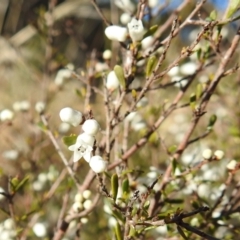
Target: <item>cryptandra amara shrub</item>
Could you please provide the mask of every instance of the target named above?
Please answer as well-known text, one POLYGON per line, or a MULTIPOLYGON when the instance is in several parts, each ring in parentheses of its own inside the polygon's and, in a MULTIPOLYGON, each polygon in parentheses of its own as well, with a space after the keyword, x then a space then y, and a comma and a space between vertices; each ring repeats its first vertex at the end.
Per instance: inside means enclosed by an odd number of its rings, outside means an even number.
MULTIPOLYGON (((44 92, 52 91, 49 97, 37 102, 35 106, 35 113, 31 112, 31 103, 26 101, 15 102, 12 109, 2 109, 0 116, 2 126, 14 129, 18 118, 22 118, 22 129, 18 129, 20 135, 30 131, 28 143, 28 153, 24 155, 20 147, 3 152, 4 161, 14 160, 19 167, 16 177, 2 171, 2 179, 8 175, 8 186, 2 186, 0 190, 1 208, 4 212, 1 218, 0 239, 49 239, 115 239, 119 240, 144 239, 238 239, 240 223, 239 204, 239 146, 239 107, 239 46, 240 34, 238 9, 240 1, 229 1, 229 6, 222 15, 215 10, 209 12, 209 2, 204 0, 198 2, 186 0, 173 10, 169 9, 168 2, 161 4, 157 1, 143 0, 137 3, 129 0, 116 0, 111 8, 112 13, 111 18, 92 0, 91 2, 104 24, 105 49, 101 52, 101 56, 93 49, 91 55, 87 57, 84 68, 74 70, 72 63, 57 71, 54 82, 54 91, 47 87, 47 79, 52 77, 46 68, 43 74, 44 92), (68 98, 73 98, 73 86, 77 88, 75 92, 78 97, 71 103, 68 98), (57 107, 51 104, 54 98, 58 103, 57 107)), ((49 63, 53 55, 49 57, 48 52, 54 49, 51 41, 54 37, 54 23, 45 22, 47 31, 46 60, 49 63)), ((46 16, 54 19, 54 3, 46 16)), ((16 132, 12 131, 11 141, 15 140, 16 132)))

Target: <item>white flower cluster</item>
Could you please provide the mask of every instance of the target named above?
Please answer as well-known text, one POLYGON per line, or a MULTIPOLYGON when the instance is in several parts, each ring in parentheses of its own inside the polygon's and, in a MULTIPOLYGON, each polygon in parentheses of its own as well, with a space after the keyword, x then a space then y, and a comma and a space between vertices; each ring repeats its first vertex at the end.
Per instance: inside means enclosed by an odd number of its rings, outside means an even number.
POLYGON ((189 62, 185 63, 180 66, 176 66, 170 69, 170 70, 167 74, 171 77, 171 81, 173 82, 177 82, 175 84, 176 87, 181 88, 186 86, 188 82, 188 81, 185 77, 189 75, 191 75, 195 73, 197 69, 197 66, 195 62, 189 62))
POLYGON ((101 156, 95 155, 97 156, 92 156, 92 153, 96 134, 99 132, 100 128, 99 123, 94 119, 89 119, 84 121, 84 117, 82 113, 69 107, 65 108, 63 108, 60 112, 60 119, 65 123, 71 124, 72 125, 76 127, 80 124, 82 124, 82 128, 83 132, 78 136, 74 145, 69 146, 69 150, 74 152, 73 155, 73 161, 76 162, 82 158, 84 158, 89 164, 92 170, 96 173, 100 173, 105 171, 107 167, 107 161, 105 161, 101 156))
POLYGON ((77 193, 74 198, 74 202, 72 206, 72 210, 74 213, 78 213, 84 210, 86 210, 90 208, 91 208, 92 204, 92 200, 90 198, 92 194, 90 190, 85 190, 81 193, 77 193))
POLYGON ((10 218, 9 218, 4 221, 0 223, 0 239, 3 240, 14 240, 16 238, 17 234, 16 229, 15 231, 15 226, 14 221, 10 218))

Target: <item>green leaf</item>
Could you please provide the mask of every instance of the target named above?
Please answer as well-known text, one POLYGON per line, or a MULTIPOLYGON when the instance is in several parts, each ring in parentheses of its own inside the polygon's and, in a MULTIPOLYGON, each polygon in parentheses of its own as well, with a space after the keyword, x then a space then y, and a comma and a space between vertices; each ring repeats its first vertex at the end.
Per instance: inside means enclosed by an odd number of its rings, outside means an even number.
POLYGON ((130 189, 129 188, 129 181, 127 178, 123 180, 122 184, 122 188, 123 194, 126 193, 128 194, 130 189))
POLYGON ((119 224, 118 222, 115 227, 115 232, 117 240, 123 240, 123 238, 120 225, 119 224))
POLYGON ((196 99, 200 99, 201 93, 202 95, 203 88, 201 83, 200 82, 197 86, 196 91, 196 99))
POLYGON ((62 142, 67 146, 70 146, 75 144, 76 143, 77 135, 74 134, 69 136, 65 136, 62 138, 62 142))
POLYGON ((214 125, 217 120, 217 116, 215 114, 210 117, 207 129, 210 130, 212 129, 214 125))
POLYGON ((111 178, 111 186, 112 196, 114 200, 115 202, 117 197, 118 191, 118 175, 115 173, 114 173, 111 178))
POLYGON ((210 16, 209 16, 211 20, 214 20, 212 21, 216 20, 217 16, 217 14, 216 10, 213 10, 210 14, 210 16))
POLYGON ((15 189, 15 191, 17 191, 24 187, 24 186, 28 181, 30 177, 28 176, 27 176, 23 178, 18 184, 15 189))
POLYGON ((121 86, 125 88, 126 86, 125 78, 123 68, 121 66, 117 65, 114 67, 114 71, 118 79, 121 86))
POLYGON ((46 131, 47 129, 47 128, 44 124, 43 122, 38 122, 37 125, 42 131, 46 131))
POLYGON ((175 158, 172 160, 172 173, 174 174, 177 167, 177 162, 175 158))
POLYGON ((151 56, 148 60, 146 70, 146 77, 149 77, 152 73, 157 63, 157 59, 155 55, 151 56))
POLYGON ((240 0, 229 0, 229 4, 227 8, 226 15, 225 13, 226 18, 231 18, 232 16, 237 10, 240 4, 240 0))
POLYGON ((173 145, 168 148, 168 152, 171 154, 175 152, 177 150, 177 146, 175 145, 173 145))
POLYGON ((149 36, 151 36, 155 33, 158 28, 158 25, 155 25, 151 26, 149 30, 144 34, 143 39, 149 36))
POLYGON ((196 102, 196 94, 194 93, 193 92, 190 96, 190 106, 192 110, 195 110, 196 102))

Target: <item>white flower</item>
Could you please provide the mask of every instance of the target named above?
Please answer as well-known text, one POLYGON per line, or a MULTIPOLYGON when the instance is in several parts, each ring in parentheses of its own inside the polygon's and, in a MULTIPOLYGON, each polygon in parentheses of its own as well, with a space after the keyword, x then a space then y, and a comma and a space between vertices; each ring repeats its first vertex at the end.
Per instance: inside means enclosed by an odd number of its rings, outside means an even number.
POLYGON ((64 122, 68 123, 76 127, 77 126, 83 121, 83 117, 82 113, 69 107, 67 107, 62 109, 61 110, 59 114, 60 116, 60 120, 61 118, 62 122, 64 122))
POLYGON ((180 71, 183 75, 191 75, 195 73, 197 69, 197 67, 196 63, 192 62, 188 62, 186 63, 182 65, 181 64, 180 71))
POLYGON ((222 150, 218 150, 214 152, 214 156, 218 159, 216 160, 221 160, 224 156, 224 152, 222 150))
POLYGON ((130 23, 128 23, 129 34, 133 42, 141 41, 145 33, 145 30, 142 23, 142 20, 138 20, 134 18, 133 17, 130 23))
POLYGON ((120 84, 119 85, 119 81, 114 71, 110 71, 107 77, 106 85, 107 89, 112 91, 118 88, 120 84))
POLYGON ((133 13, 135 10, 135 6, 132 2, 131 0, 116 0, 114 1, 116 6, 123 10, 125 12, 133 13))
POLYGON ((100 127, 98 123, 95 119, 90 119, 86 120, 82 126, 83 131, 88 134, 92 136, 95 136, 98 132, 100 129, 100 127))
POLYGON ((70 78, 72 74, 72 70, 70 69, 60 69, 57 73, 57 74, 54 81, 57 86, 61 86, 64 82, 64 80, 70 78))
POLYGON ((38 113, 42 113, 45 109, 46 104, 44 102, 40 101, 35 104, 35 109, 38 113))
POLYGON ((205 149, 202 153, 202 157, 207 160, 211 159, 212 157, 212 150, 210 149, 205 149))
POLYGON ((150 8, 153 8, 157 6, 159 2, 158 0, 148 0, 148 4, 150 8))
POLYGON ((13 119, 14 114, 11 110, 7 109, 5 109, 1 111, 0 116, 0 120, 3 121, 8 121, 13 119))
POLYGON ((123 25, 127 25, 131 20, 131 15, 128 13, 123 13, 120 17, 120 21, 123 25))
POLYGON ((108 26, 105 30, 105 35, 106 35, 108 39, 117 41, 122 42, 124 42, 126 40, 127 36, 127 28, 114 25, 110 26, 108 26))
POLYGON ((78 161, 79 160, 83 157, 88 163, 91 157, 92 151, 93 150, 92 146, 86 143, 81 139, 79 138, 74 145, 69 146, 69 150, 74 152, 73 161, 74 162, 78 161))
POLYGON ((230 170, 234 170, 235 169, 237 165, 237 161, 233 159, 233 160, 230 161, 227 165, 227 169, 230 170))
POLYGON ((103 54, 103 59, 107 60, 110 59, 111 59, 112 55, 112 54, 111 50, 108 49, 104 51, 103 54))
POLYGON ((42 223, 36 223, 33 227, 33 231, 37 237, 45 237, 47 233, 46 226, 42 223))
POLYGON ((93 156, 90 160, 89 164, 91 168, 95 173, 99 173, 104 172, 107 168, 108 162, 104 160, 103 159, 101 156, 93 156))

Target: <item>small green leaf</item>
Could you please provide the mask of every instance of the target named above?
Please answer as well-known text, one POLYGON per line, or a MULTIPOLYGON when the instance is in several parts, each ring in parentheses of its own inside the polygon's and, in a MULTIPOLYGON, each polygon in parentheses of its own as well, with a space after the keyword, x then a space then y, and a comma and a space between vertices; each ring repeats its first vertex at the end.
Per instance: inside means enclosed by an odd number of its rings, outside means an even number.
POLYGON ((43 122, 38 122, 37 125, 42 131, 46 131, 47 129, 47 128, 44 124, 43 122))
POLYGON ((203 89, 202 85, 200 82, 197 86, 196 91, 196 99, 199 99, 201 96, 203 89))
POLYGON ((149 30, 144 34, 143 39, 149 36, 151 36, 155 33, 158 28, 158 25, 155 25, 151 26, 149 30))
POLYGON ((115 202, 117 197, 118 191, 118 175, 116 173, 112 175, 111 180, 111 186, 112 196, 115 202))
POLYGON ((157 59, 155 55, 151 56, 148 60, 146 70, 146 77, 149 77, 152 73, 157 63, 157 59))
POLYGON ((200 47, 197 51, 197 59, 200 60, 201 60, 202 53, 202 49, 200 47))
POLYGON ((190 107, 193 109, 191 110, 195 110, 196 102, 196 94, 194 93, 193 92, 190 96, 190 107))
POLYGON ((126 193, 128 194, 130 189, 129 188, 129 181, 127 178, 123 180, 122 184, 122 188, 123 194, 126 193))
POLYGON ((29 178, 29 176, 24 177, 20 182, 19 182, 15 188, 15 191, 17 191, 21 189, 23 186, 24 188, 24 185, 28 182, 29 178))
POLYGON ((173 153, 177 150, 177 146, 175 145, 173 145, 168 148, 168 153, 172 154, 173 153))
POLYGON ((118 222, 115 227, 115 232, 117 240, 123 240, 123 238, 120 225, 119 224, 118 222))
POLYGON ((211 20, 215 21, 217 17, 217 14, 216 10, 213 10, 210 14, 210 16, 209 16, 211 20))
POLYGON ((214 125, 217 120, 217 116, 215 114, 210 117, 207 129, 210 130, 212 129, 214 125))
POLYGON ((135 89, 132 89, 132 96, 135 101, 137 97, 137 93, 135 89))
POLYGON ((173 159, 172 162, 172 173, 174 174, 177 167, 177 163, 176 159, 173 159))
POLYGON ((69 136, 64 136, 62 139, 62 141, 66 146, 70 146, 75 144, 76 142, 77 136, 74 134, 69 136))
POLYGON ((118 79, 121 86, 125 88, 126 86, 125 78, 123 68, 121 66, 117 65, 114 67, 114 71, 118 79))
POLYGON ((229 4, 227 8, 226 14, 225 15, 227 19, 232 17, 232 16, 237 10, 240 4, 240 0, 229 0, 229 4))

